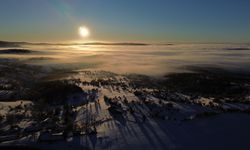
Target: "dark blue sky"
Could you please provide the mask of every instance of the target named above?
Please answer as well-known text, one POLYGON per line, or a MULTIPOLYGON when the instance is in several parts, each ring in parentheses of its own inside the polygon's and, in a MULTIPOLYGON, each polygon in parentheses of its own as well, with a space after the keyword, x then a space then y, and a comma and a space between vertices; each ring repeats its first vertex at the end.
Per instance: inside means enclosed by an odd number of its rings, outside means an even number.
POLYGON ((177 41, 184 42, 188 41, 203 42, 250 42, 250 0, 1 0, 0 5, 0 40, 25 41, 67 41, 79 39, 77 28, 82 25, 88 26, 91 31, 91 36, 88 40, 115 41, 145 41, 158 42, 177 41))

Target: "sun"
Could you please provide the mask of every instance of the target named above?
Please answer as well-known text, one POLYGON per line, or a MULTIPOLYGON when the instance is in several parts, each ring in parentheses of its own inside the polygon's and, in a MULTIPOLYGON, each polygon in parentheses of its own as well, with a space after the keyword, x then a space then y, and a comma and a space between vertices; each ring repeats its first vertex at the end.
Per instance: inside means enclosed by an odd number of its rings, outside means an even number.
POLYGON ((84 26, 80 26, 78 30, 79 31, 79 35, 82 37, 87 37, 91 34, 90 33, 88 28, 84 26))

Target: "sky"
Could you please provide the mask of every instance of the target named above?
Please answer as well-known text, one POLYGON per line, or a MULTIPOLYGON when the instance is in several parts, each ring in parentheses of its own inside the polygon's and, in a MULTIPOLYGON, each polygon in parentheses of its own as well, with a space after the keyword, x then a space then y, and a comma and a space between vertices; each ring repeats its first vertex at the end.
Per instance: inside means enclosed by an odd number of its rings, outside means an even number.
POLYGON ((1 0, 0 5, 0 40, 17 41, 47 42, 62 41, 72 41, 76 40, 85 41, 115 41, 166 42, 250 42, 250 0, 1 0), (83 25, 90 29, 91 36, 87 38, 81 38, 78 33, 78 28, 83 25))

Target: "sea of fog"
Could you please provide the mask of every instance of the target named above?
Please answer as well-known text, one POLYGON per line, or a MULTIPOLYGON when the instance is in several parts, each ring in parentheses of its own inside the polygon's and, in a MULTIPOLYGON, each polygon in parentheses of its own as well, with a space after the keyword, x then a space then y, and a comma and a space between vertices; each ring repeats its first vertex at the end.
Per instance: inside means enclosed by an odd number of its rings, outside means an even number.
MULTIPOLYGON (((57 44, 23 44, 20 48, 31 50, 32 52, 28 54, 4 54, 0 55, 0 58, 17 59, 25 63, 30 64, 41 65, 49 67, 57 67, 69 69, 76 69, 80 70, 84 69, 93 70, 102 70, 125 74, 128 73, 134 73, 150 75, 161 75, 174 72, 186 71, 187 66, 205 66, 220 67, 230 69, 246 70, 250 69, 250 44, 183 44, 161 45, 101 45, 67 44, 63 45, 57 44)), ((5 47, 0 49, 6 49, 5 47)))

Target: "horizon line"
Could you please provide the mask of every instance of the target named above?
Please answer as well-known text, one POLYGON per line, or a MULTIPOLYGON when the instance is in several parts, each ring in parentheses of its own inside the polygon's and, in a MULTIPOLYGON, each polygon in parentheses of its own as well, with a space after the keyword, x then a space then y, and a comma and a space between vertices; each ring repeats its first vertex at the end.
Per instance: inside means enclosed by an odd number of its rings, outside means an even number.
POLYGON ((182 42, 178 41, 160 42, 141 42, 137 41, 133 42, 129 41, 88 41, 84 42, 76 41, 67 41, 49 42, 40 42, 22 41, 14 41, 4 40, 0 40, 0 42, 10 43, 15 44, 25 44, 42 45, 73 45, 71 44, 80 45, 118 45, 116 46, 123 45, 130 45, 134 46, 138 45, 139 46, 156 45, 166 45, 183 44, 250 44, 250 42, 201 42, 195 41, 197 42, 185 41, 182 42))

